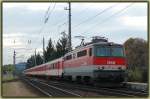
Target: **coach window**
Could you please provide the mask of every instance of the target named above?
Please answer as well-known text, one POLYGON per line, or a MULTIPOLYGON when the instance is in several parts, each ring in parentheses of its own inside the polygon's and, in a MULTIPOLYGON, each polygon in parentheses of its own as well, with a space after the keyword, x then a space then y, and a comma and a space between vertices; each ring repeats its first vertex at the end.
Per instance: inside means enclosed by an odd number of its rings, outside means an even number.
POLYGON ((51 69, 52 65, 51 63, 49 66, 49 69, 51 69))
POLYGON ((92 48, 90 48, 89 51, 89 56, 92 56, 92 48))
POLYGON ((72 59, 72 55, 68 55, 67 57, 66 55, 66 60, 68 60, 72 59))
POLYGON ((56 69, 56 63, 54 63, 54 69, 56 69))
POLYGON ((87 50, 82 50, 84 51, 81 51, 77 53, 77 57, 86 56, 87 52, 87 50))
POLYGON ((63 57, 63 61, 67 60, 66 59, 66 57, 63 57))
POLYGON ((75 53, 73 53, 73 58, 75 58, 75 53))
POLYGON ((55 69, 55 63, 53 63, 53 69, 55 69))
POLYGON ((60 62, 58 62, 58 70, 60 66, 60 62))
POLYGON ((57 63, 55 63, 55 69, 57 69, 57 63))
POLYGON ((53 68, 54 70, 54 66, 55 66, 53 62, 53 68))
POLYGON ((52 63, 50 68, 51 70, 53 66, 52 63))
POLYGON ((55 63, 55 69, 57 69, 57 65, 59 64, 55 63))
POLYGON ((59 62, 57 62, 57 69, 59 69, 59 62))
POLYGON ((48 65, 49 69, 51 69, 51 65, 48 65))
POLYGON ((54 63, 54 69, 56 69, 56 63, 54 63))

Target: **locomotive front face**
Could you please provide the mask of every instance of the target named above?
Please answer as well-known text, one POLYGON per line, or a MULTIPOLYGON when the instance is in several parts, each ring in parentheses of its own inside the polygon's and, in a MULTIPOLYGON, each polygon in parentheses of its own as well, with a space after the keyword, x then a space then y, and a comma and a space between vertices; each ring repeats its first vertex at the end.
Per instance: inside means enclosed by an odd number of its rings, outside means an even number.
POLYGON ((93 55, 94 53, 93 62, 94 66, 95 64, 94 76, 97 80, 106 81, 114 81, 121 82, 123 81, 125 77, 126 63, 125 55, 123 46, 121 45, 112 45, 108 44, 110 45, 96 45, 94 46, 94 50, 93 55))

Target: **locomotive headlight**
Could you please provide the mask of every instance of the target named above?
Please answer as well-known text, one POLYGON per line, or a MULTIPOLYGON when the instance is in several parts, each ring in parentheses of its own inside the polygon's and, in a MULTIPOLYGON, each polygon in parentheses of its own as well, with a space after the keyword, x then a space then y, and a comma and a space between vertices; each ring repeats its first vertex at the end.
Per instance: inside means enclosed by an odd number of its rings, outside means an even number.
POLYGON ((104 69, 104 66, 101 68, 104 69))
POLYGON ((123 69, 120 67, 118 67, 118 69, 123 69))
POLYGON ((101 70, 99 69, 104 69, 104 66, 100 67, 102 66, 96 68, 98 69, 101 70))

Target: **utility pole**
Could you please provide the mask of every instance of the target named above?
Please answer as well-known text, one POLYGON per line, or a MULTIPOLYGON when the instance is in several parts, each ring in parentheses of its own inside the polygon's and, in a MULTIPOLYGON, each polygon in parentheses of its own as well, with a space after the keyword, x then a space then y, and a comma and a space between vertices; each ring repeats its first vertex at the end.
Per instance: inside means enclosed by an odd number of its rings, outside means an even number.
POLYGON ((68 27, 68 35, 69 43, 68 41, 69 45, 68 43, 69 50, 70 52, 72 48, 71 39, 71 4, 72 3, 68 2, 69 6, 68 10, 67 8, 64 9, 69 11, 68 14, 69 21, 67 22, 69 22, 68 27))
POLYGON ((14 66, 15 66, 16 60, 16 53, 14 49, 13 61, 14 66))
POLYGON ((43 63, 45 63, 45 41, 43 36, 43 63))
POLYGON ((71 51, 72 44, 71 43, 71 3, 69 1, 69 51, 71 51))
POLYGON ((14 49, 13 61, 14 68, 15 70, 13 72, 13 77, 15 74, 16 68, 15 63, 16 65, 16 53, 14 49))
POLYGON ((34 56, 35 60, 35 67, 37 65, 36 62, 36 48, 35 50, 35 58, 34 56))
MULTIPOLYGON (((15 49, 14 47, 14 52, 13 59, 13 63, 14 67, 13 76, 15 76, 16 66, 15 67, 16 61, 16 54, 15 49)), ((15 44, 15 39, 14 41, 14 46, 15 44)))

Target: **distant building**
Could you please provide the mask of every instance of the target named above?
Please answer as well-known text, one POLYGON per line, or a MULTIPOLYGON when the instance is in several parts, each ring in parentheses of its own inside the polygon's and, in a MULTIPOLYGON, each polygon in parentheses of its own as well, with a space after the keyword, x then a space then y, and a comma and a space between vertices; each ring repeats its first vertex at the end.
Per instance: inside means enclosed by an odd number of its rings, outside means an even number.
POLYGON ((19 62, 21 63, 16 64, 15 69, 16 67, 16 72, 19 73, 20 73, 24 70, 26 69, 26 64, 28 63, 24 62, 19 62))

